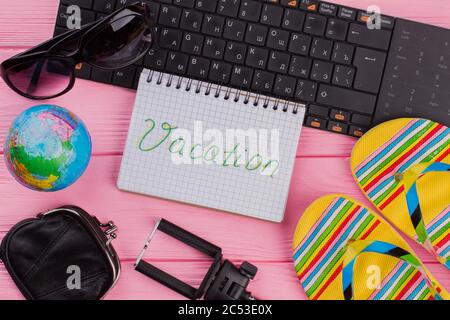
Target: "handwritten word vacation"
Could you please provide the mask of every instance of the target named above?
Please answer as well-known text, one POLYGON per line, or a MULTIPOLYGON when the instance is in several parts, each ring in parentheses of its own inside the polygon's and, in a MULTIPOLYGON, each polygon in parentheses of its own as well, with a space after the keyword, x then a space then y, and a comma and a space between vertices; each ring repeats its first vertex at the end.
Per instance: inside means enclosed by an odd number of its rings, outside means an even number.
POLYGON ((172 161, 176 164, 215 164, 223 167, 238 168, 256 172, 266 176, 272 177, 276 175, 280 169, 279 152, 279 130, 275 129, 270 130, 262 129, 228 129, 224 130, 212 129, 203 130, 203 125, 201 121, 195 121, 193 130, 179 128, 167 122, 159 123, 150 118, 145 120, 146 128, 139 140, 138 147, 140 151, 149 153, 166 149, 171 155, 172 161), (269 153, 269 143, 270 145, 270 156, 269 153))

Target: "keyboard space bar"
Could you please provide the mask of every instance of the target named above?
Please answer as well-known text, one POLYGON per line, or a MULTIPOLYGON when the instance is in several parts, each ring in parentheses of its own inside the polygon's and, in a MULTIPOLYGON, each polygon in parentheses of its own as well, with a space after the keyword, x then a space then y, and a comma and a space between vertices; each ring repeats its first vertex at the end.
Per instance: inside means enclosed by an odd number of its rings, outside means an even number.
POLYGON ((369 114, 373 114, 375 108, 376 100, 376 96, 374 95, 364 93, 336 87, 321 84, 318 93, 317 102, 325 105, 349 110, 355 112, 369 114))

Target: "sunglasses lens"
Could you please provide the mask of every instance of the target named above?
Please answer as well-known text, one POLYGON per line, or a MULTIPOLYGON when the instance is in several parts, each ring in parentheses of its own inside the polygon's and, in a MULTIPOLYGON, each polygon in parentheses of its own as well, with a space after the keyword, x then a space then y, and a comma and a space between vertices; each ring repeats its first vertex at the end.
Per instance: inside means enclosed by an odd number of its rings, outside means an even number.
POLYGON ((68 88, 71 82, 72 74, 72 67, 66 62, 62 60, 51 58, 43 58, 23 63, 16 66, 8 71, 7 76, 10 83, 18 90, 25 95, 40 99, 52 97, 61 93, 68 88))
POLYGON ((108 68, 118 68, 125 67, 145 53, 151 46, 153 41, 151 32, 144 20, 142 16, 130 14, 125 11, 125 15, 123 12, 112 18, 110 24, 88 41, 84 49, 83 54, 85 60, 97 66, 108 68))

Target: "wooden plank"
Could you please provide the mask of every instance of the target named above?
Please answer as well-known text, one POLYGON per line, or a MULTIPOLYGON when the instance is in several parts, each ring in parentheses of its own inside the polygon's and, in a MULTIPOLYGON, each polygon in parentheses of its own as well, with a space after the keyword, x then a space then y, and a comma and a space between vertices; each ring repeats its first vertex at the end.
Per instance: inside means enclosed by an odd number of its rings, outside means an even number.
MULTIPOLYGON (((322 195, 342 192, 369 205, 353 180, 348 168, 349 158, 301 158, 297 159, 291 186, 285 219, 281 224, 272 223, 161 199, 127 193, 118 190, 115 185, 120 163, 121 156, 98 156, 93 158, 88 170, 80 180, 68 189, 55 193, 40 193, 26 189, 14 181, 3 165, 0 169, 0 200, 5 201, 0 218, 0 238, 15 223, 45 210, 68 204, 78 205, 92 214, 97 215, 100 220, 113 220, 119 227, 119 238, 114 242, 121 259, 135 259, 156 219, 163 217, 222 247, 227 257, 240 260, 248 259, 262 261, 291 261, 291 241, 298 219, 309 204, 322 195)), ((174 247, 167 248, 163 246, 152 249, 152 259, 190 259, 189 255, 185 255, 174 247)), ((436 261, 421 248, 418 252, 424 261, 436 261)))
MULTIPOLYGON (((292 263, 288 262, 260 262, 256 265, 259 268, 257 276, 251 283, 248 290, 258 299, 291 300, 302 300, 307 298, 294 272, 292 263)), ((120 279, 116 285, 107 296, 106 300, 126 299, 133 300, 149 299, 162 300, 168 299, 173 300, 181 300, 185 298, 134 270, 133 262, 127 261, 122 263, 122 273, 120 279)), ((184 261, 180 262, 174 261, 164 261, 164 270, 179 277, 184 281, 194 286, 198 285, 203 276, 204 271, 208 266, 207 261, 184 261)), ((0 267, 0 300, 13 299, 23 299, 20 293, 4 269, 0 267)), ((450 288, 450 280, 447 270, 441 266, 436 264, 429 264, 428 268, 432 273, 441 283, 446 289, 450 288)), ((240 265, 241 261, 234 261, 235 264, 240 265)), ((159 263, 153 261, 149 260, 150 263, 159 263)))

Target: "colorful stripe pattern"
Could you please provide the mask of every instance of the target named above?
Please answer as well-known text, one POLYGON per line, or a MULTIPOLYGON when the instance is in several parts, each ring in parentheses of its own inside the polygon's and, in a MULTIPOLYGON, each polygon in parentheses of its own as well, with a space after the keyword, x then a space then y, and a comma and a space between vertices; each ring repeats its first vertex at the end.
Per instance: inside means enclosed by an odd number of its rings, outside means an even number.
MULTIPOLYGON (((296 272, 308 297, 313 300, 319 299, 330 285, 337 278, 342 276, 344 259, 349 239, 358 240, 365 240, 382 222, 365 208, 351 201, 341 197, 338 197, 329 205, 303 239, 295 248, 293 257, 295 265, 296 272)), ((401 281, 402 284, 410 278, 401 281)))
MULTIPOLYGON (((430 162, 425 169, 418 172, 408 172, 410 173, 407 177, 403 177, 403 184, 405 187, 406 196, 406 200, 410 217, 417 234, 417 238, 420 243, 425 244, 428 239, 428 236, 423 219, 419 198, 417 190, 417 186, 416 182, 421 176, 429 172, 450 172, 450 165, 438 162, 430 162)), ((415 171, 414 169, 409 171, 415 171)))
MULTIPOLYGON (((413 119, 406 126, 355 168, 355 175, 360 185, 374 204, 381 210, 385 208, 397 198, 406 192, 409 198, 408 203, 412 220, 418 236, 418 241, 426 245, 426 229, 417 208, 420 210, 415 183, 410 190, 405 190, 405 185, 401 179, 395 178, 404 173, 417 164, 440 162, 450 154, 450 129, 438 123, 423 119, 413 119)), ((449 234, 448 224, 440 224, 438 229, 433 229, 440 234, 445 233, 444 238, 448 241, 449 234)), ((434 246, 429 246, 432 251, 434 246)), ((445 164, 436 164, 440 166, 445 164)))
POLYGON ((420 272, 408 263, 401 261, 397 265, 382 282, 378 288, 373 292, 369 299, 372 300, 428 300, 433 299, 433 295, 427 283, 427 279, 422 278, 420 272))
POLYGON ((439 162, 450 154, 450 129, 438 123, 422 119, 414 119, 388 141, 356 167, 355 175, 359 183, 372 201, 382 209, 395 199, 403 190, 399 191, 401 185, 395 178, 395 173, 404 172, 412 166, 420 163, 435 162, 439 162))
POLYGON ((419 287, 424 287, 431 291, 433 298, 440 298, 439 295, 424 270, 420 262, 414 255, 399 247, 382 241, 366 241, 362 240, 349 243, 345 255, 343 265, 343 286, 344 296, 346 300, 353 300, 353 273, 355 261, 360 254, 365 253, 376 253, 394 257, 405 262, 408 265, 405 269, 402 265, 401 269, 406 272, 401 272, 395 277, 391 277, 390 282, 385 283, 384 288, 384 292, 380 296, 387 300, 407 298, 419 298, 418 293, 423 291, 419 287))
MULTIPOLYGON (((426 227, 426 231, 430 242, 433 249, 432 252, 436 254, 438 259, 450 269, 450 209, 450 205, 444 210, 429 223, 426 227)), ((419 241, 418 236, 416 240, 419 241)))

